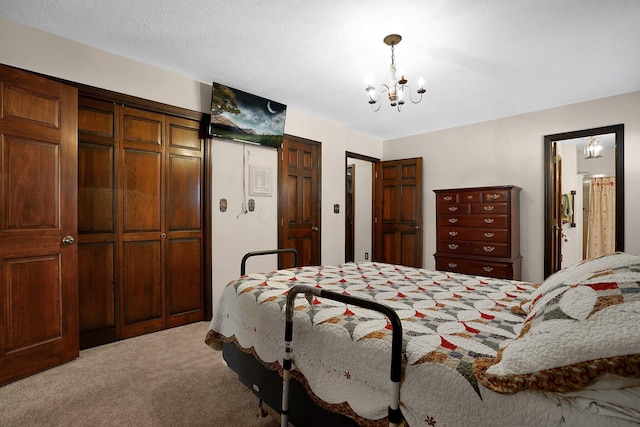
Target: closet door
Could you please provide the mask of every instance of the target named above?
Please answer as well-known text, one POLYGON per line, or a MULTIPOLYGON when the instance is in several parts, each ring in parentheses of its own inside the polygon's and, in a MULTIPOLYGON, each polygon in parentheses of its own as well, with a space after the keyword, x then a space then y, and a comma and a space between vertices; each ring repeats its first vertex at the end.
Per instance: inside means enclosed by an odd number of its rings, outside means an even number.
POLYGON ((164 276, 164 242, 167 236, 164 231, 164 195, 165 187, 164 172, 165 168, 164 145, 164 115, 122 106, 120 117, 121 141, 121 214, 122 242, 120 254, 121 266, 121 308, 122 326, 121 337, 125 338, 163 329, 165 325, 164 276))
POLYGON ((199 122, 167 116, 166 123, 166 138, 167 142, 166 165, 165 229, 166 233, 165 246, 165 285, 167 328, 202 320, 204 315, 203 277, 203 220, 204 140, 199 138, 199 122))
POLYGON ((8 67, 0 66, 0 343, 0 385, 68 361, 78 356, 77 246, 75 242, 77 225, 77 89, 8 67))
POLYGON ((117 107, 114 103, 87 98, 80 96, 78 104, 78 137, 79 141, 78 158, 78 267, 80 347, 86 348, 114 341, 118 338, 118 306, 117 277, 119 237, 117 231, 118 218, 117 183, 117 167, 119 155, 118 128, 119 119, 117 107))

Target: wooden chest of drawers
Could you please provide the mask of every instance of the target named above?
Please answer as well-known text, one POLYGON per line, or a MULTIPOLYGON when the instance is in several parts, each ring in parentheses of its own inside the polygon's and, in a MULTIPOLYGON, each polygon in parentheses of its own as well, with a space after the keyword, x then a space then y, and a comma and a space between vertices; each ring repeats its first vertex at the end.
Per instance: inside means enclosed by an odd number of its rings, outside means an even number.
POLYGON ((471 188, 435 190, 436 196, 437 251, 434 255, 437 270, 517 280, 521 280, 521 263, 519 227, 519 187, 511 186, 495 186, 471 188))

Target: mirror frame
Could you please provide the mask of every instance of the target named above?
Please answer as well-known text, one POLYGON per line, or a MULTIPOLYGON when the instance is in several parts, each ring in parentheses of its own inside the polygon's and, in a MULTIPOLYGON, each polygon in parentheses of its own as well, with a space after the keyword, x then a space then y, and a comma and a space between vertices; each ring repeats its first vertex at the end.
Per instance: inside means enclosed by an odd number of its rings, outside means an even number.
POLYGON ((624 124, 617 125, 607 126, 544 136, 544 169, 545 191, 544 216, 544 276, 545 280, 551 273, 552 239, 553 227, 552 220, 553 216, 552 209, 552 162, 553 144, 557 141, 615 133, 615 162, 616 184, 615 251, 624 251, 624 124))

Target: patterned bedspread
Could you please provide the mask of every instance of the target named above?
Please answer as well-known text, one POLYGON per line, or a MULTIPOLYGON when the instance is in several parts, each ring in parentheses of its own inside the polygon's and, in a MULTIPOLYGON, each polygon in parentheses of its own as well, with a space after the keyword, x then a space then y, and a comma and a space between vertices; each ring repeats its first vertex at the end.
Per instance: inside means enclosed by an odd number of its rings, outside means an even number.
MULTIPOLYGON (((207 342, 214 347, 224 341, 236 341, 240 346, 253 352, 265 363, 277 366, 284 354, 284 307, 287 290, 293 285, 305 284, 380 302, 395 309, 403 324, 404 377, 401 386, 401 410, 410 425, 455 425, 444 416, 463 407, 471 414, 454 416, 455 423, 495 424, 496 410, 505 405, 500 398, 511 398, 509 405, 522 404, 530 393, 525 392, 512 396, 502 396, 483 388, 473 375, 472 364, 477 357, 495 357, 502 345, 520 334, 524 317, 511 312, 535 290, 536 286, 522 282, 449 273, 379 263, 349 264, 339 266, 303 267, 245 276, 228 284, 213 316, 207 342)), ((325 299, 315 299, 309 304, 302 294, 296 299, 293 340, 293 367, 305 378, 314 394, 329 404, 348 406, 357 416, 371 420, 385 419, 390 390, 389 381, 391 332, 387 319, 381 313, 325 299)), ((524 411, 530 413, 533 424, 550 424, 549 419, 536 417, 541 405, 550 405, 545 397, 537 395, 524 411)), ((505 407, 505 420, 507 426, 512 422, 505 407)), ((549 413, 545 417, 563 416, 549 413)), ((555 399, 551 406, 559 406, 555 399)))

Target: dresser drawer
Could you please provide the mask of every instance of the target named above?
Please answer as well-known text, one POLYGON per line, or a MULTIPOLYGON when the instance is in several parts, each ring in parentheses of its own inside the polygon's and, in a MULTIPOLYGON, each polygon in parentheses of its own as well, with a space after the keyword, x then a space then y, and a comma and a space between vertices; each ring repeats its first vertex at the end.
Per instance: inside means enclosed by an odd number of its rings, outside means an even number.
POLYGON ((508 203, 477 203, 471 205, 471 210, 470 208, 471 213, 478 214, 506 214, 508 211, 508 203))
POLYGON ((437 193, 436 198, 437 204, 451 204, 458 203, 458 194, 454 192, 446 192, 442 193, 437 193))
POLYGON ((470 204, 460 204, 438 203, 437 206, 437 212, 441 214, 469 214, 471 211, 470 204))
POLYGON ((439 240, 437 244, 437 251, 445 253, 452 253, 468 255, 471 253, 471 245, 469 242, 452 240, 439 240))
POLYGON ((441 257, 436 257, 436 269, 440 271, 447 271, 473 275, 485 276, 499 278, 511 278, 513 274, 512 268, 512 264, 507 263, 464 259, 441 257))
POLYGON ((485 227, 498 228, 507 228, 507 215, 454 215, 442 214, 437 216, 437 227, 485 227))
POLYGON ((471 253, 474 255, 488 256, 495 257, 509 257, 509 245, 503 243, 481 242, 472 242, 471 247, 471 253))
POLYGON ((509 199, 509 190, 491 190, 482 192, 482 202, 507 202, 509 199))
POLYGON ((508 243, 508 229, 485 229, 473 228, 451 227, 442 227, 437 229, 437 236, 438 240, 442 239, 455 240, 479 241, 486 242, 508 243))
POLYGON ((464 202, 473 203, 477 203, 482 201, 482 192, 476 191, 469 191, 465 192, 460 192, 458 195, 458 199, 459 203, 466 203, 464 202))

